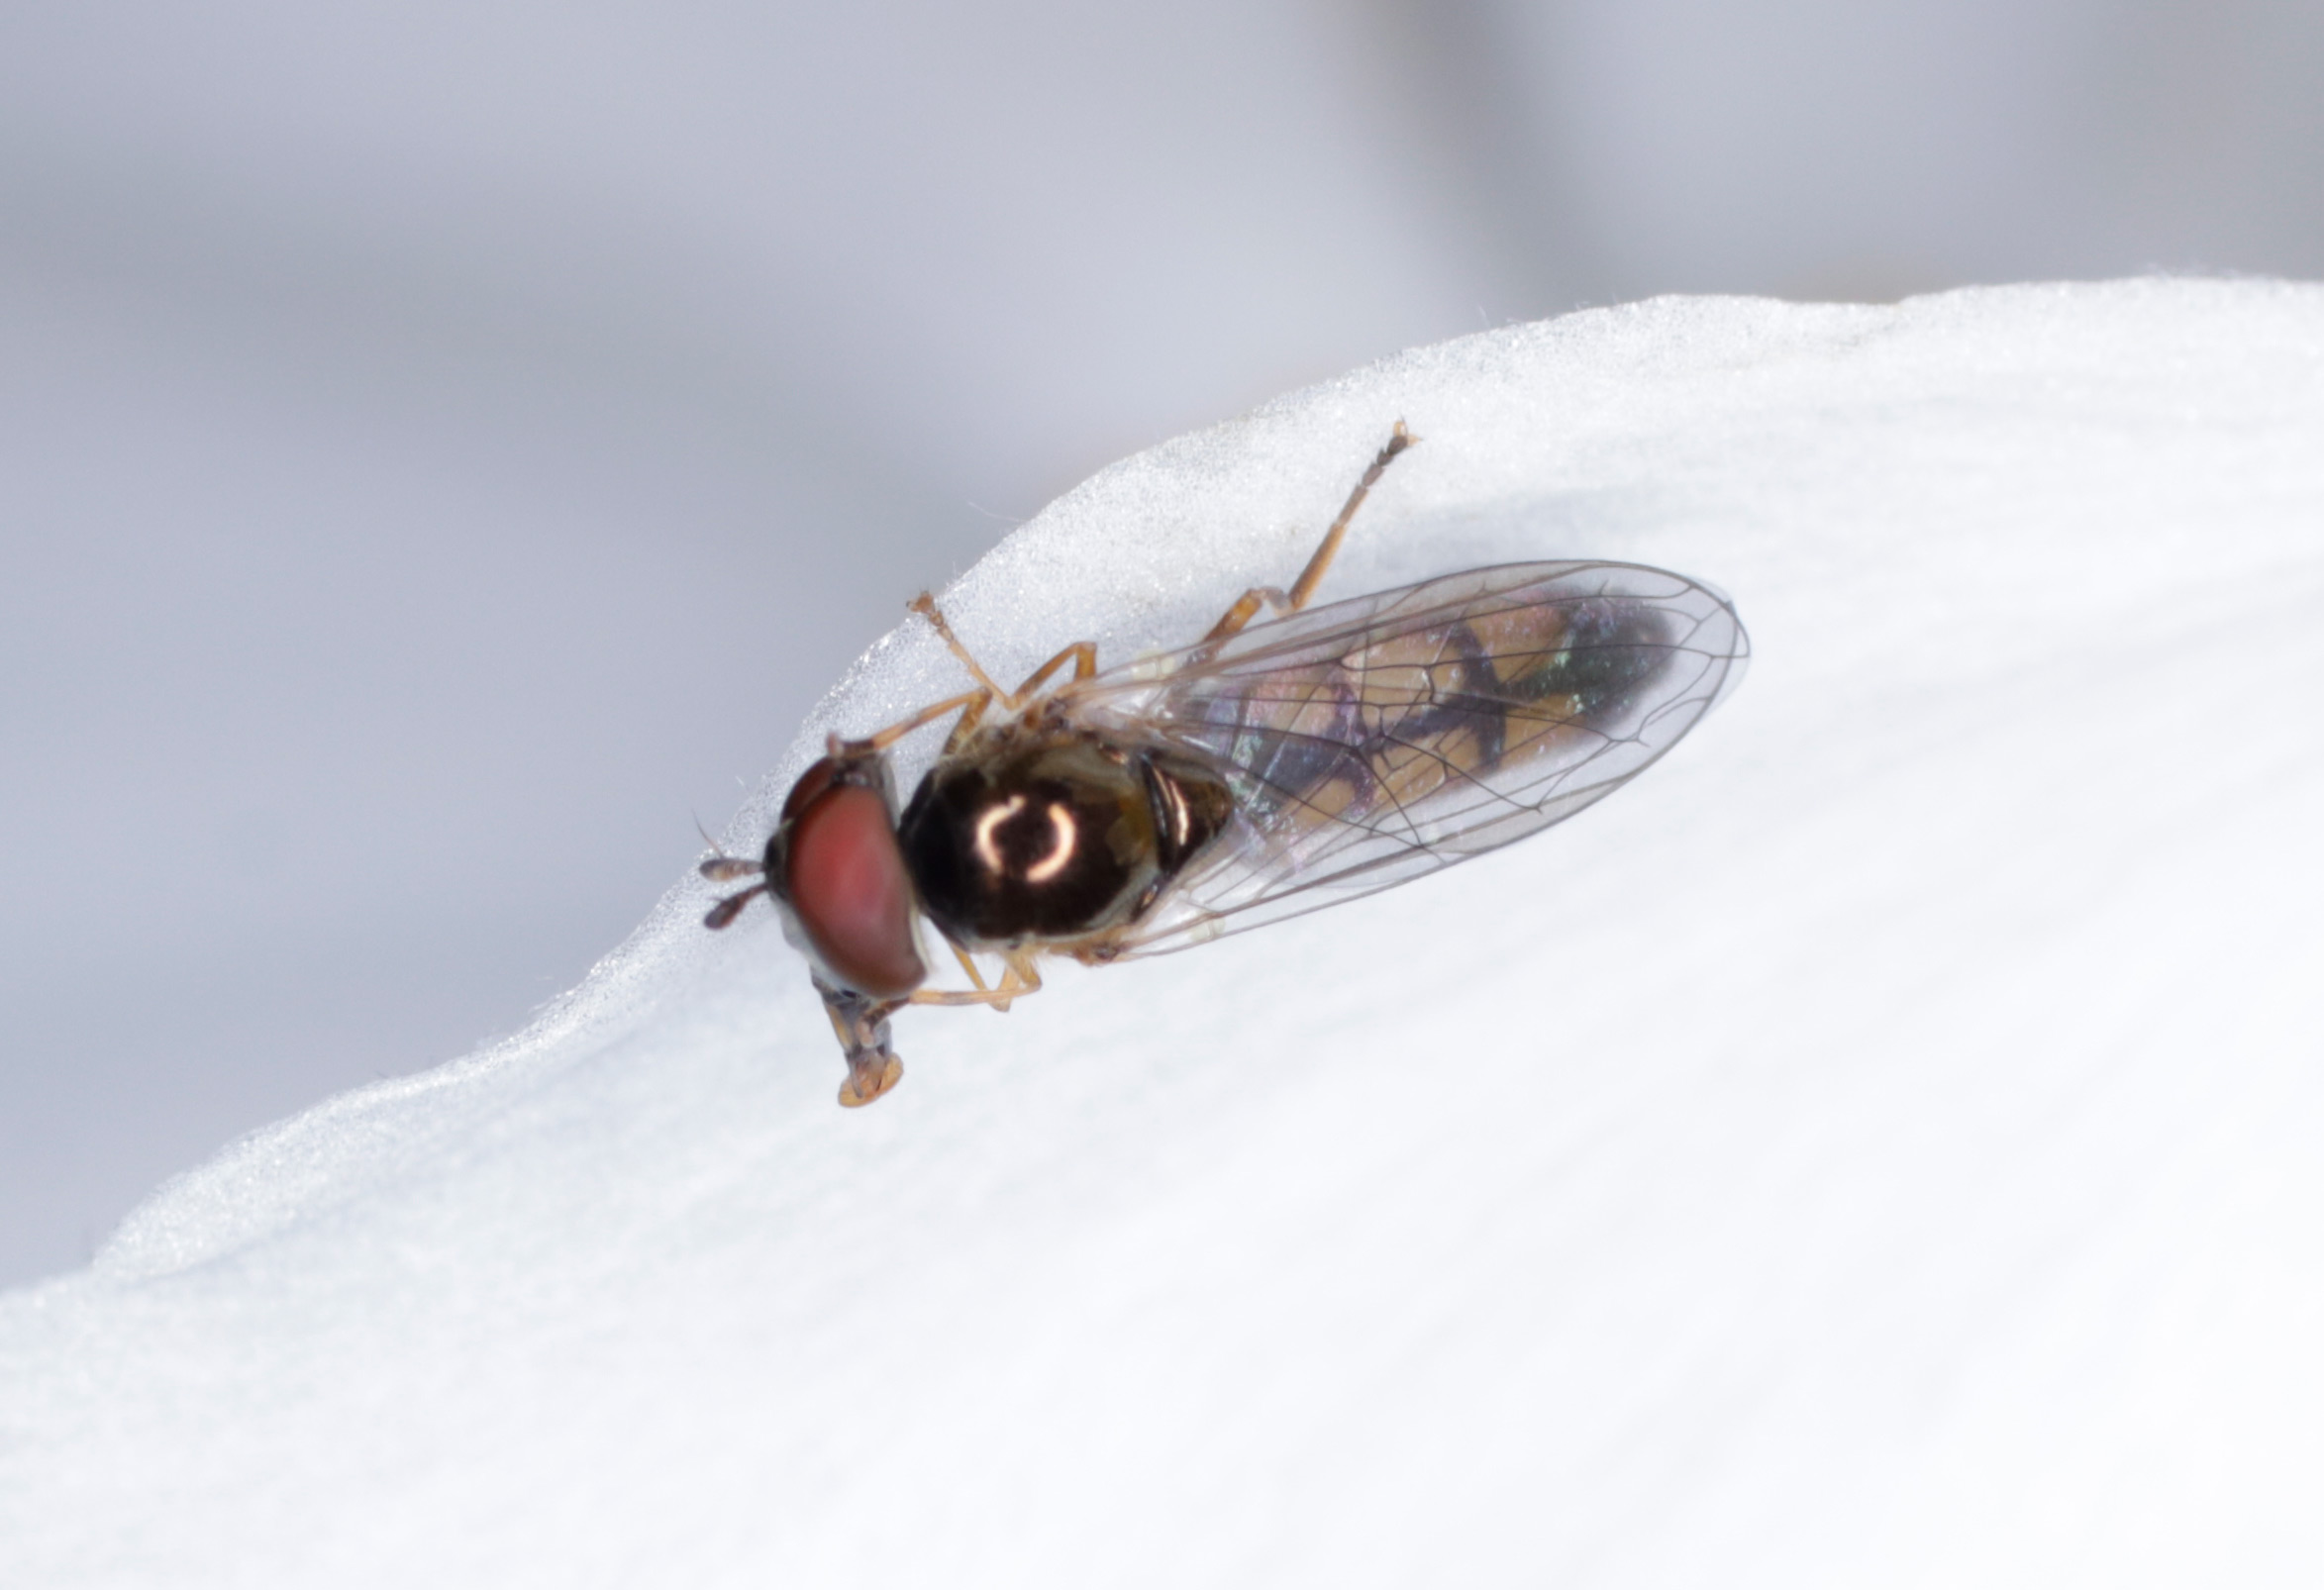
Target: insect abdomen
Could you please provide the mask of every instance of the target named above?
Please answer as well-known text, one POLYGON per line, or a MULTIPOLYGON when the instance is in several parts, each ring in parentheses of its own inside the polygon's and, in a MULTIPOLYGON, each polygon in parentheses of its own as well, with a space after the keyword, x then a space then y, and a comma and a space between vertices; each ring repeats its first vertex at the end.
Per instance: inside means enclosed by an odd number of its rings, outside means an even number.
POLYGON ((1204 721, 1182 727, 1180 736, 1235 767, 1244 811, 1263 825, 1277 816, 1301 826, 1419 804, 1444 787, 1559 751, 1587 749, 1618 734, 1669 661, 1668 620, 1653 606, 1617 595, 1522 604, 1401 634, 1337 658, 1278 670, 1257 691, 1230 680, 1204 702, 1204 721))
POLYGON ((1640 691, 1654 682, 1669 660, 1668 624, 1663 613, 1646 604, 1614 598, 1600 598, 1527 616, 1563 619, 1554 634, 1542 636, 1532 657, 1505 658, 1502 693, 1512 704, 1564 700, 1567 722, 1580 726, 1609 729, 1619 723, 1640 691))

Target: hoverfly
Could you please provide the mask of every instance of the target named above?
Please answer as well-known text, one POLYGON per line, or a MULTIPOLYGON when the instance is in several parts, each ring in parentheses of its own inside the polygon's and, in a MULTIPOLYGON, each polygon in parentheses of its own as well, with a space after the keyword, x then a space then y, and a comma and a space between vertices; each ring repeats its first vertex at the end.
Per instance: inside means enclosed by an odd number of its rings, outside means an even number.
POLYGON ((760 861, 718 855, 700 865, 710 880, 761 877, 709 911, 704 925, 721 930, 761 892, 776 904, 787 938, 806 957, 849 1065, 839 1102, 859 1107, 890 1091, 902 1076, 888 1018, 910 1004, 1001 1009, 1042 986, 1037 957, 1059 953, 1090 965, 1167 951, 1374 891, 1512 842, 1596 802, 1667 751, 1740 674, 1749 644, 1731 603, 1708 587, 1670 572, 1620 562, 1534 562, 1477 568, 1317 608, 1308 607, 1367 493, 1413 439, 1399 421, 1290 589, 1252 588, 1195 644, 1101 672, 1093 641, 1068 645, 1010 691, 982 670, 926 593, 913 602, 974 683, 863 740, 836 737, 790 790, 760 861), (887 751, 908 734, 957 714, 942 751, 899 814, 887 751), (931 922, 972 986, 931 989, 916 920, 931 922), (998 959, 989 982, 974 956, 998 959))

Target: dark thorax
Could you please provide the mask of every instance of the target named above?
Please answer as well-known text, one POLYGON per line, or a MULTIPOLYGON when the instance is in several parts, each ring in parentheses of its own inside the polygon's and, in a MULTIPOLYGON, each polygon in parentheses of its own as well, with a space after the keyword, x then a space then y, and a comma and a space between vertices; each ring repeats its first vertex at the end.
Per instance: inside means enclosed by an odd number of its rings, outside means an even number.
POLYGON ((972 950, 1042 944, 1104 959, 1103 937, 1137 922, 1167 884, 1221 835, 1232 815, 1233 799, 1220 779, 1182 755, 1155 745, 1130 745, 1054 721, 1004 726, 947 753, 925 777, 902 815, 897 834, 925 913, 951 941, 972 950))

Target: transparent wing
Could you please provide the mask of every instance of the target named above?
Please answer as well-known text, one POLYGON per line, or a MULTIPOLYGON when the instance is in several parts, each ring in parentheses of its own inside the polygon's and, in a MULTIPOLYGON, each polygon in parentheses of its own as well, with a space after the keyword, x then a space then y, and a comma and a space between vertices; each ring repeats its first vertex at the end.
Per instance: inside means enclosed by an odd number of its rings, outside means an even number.
POLYGON ((1185 751, 1227 779, 1238 811, 1228 834, 1170 887, 1129 938, 1128 953, 1161 953, 1372 892, 1496 847, 1566 818, 1636 776, 1674 744, 1740 678, 1749 644, 1731 603, 1710 588, 1666 570, 1606 561, 1488 566, 1255 625, 1218 646, 1197 645, 1110 671, 1061 693, 1075 720, 1185 751))

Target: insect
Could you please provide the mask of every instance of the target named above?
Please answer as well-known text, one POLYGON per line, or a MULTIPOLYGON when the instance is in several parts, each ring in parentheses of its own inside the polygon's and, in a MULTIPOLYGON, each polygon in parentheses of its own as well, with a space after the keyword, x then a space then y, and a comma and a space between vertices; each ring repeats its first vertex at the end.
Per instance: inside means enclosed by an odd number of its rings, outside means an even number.
POLYGON ((1669 748, 1740 675, 1749 644, 1731 603, 1708 587, 1670 572, 1619 562, 1536 562, 1477 568, 1321 607, 1308 606, 1365 497, 1413 438, 1399 421, 1290 588, 1248 590, 1198 642, 1126 666, 1099 670, 1095 642, 1070 644, 1009 691, 982 670, 926 593, 912 603, 958 659, 973 686, 860 740, 836 737, 790 790, 760 861, 717 855, 700 866, 710 880, 760 879, 715 905, 704 924, 722 930, 761 892, 776 904, 787 937, 806 956, 849 1066, 839 1102, 859 1107, 889 1092, 902 1076, 888 1019, 907 1005, 996 1008, 1041 988, 1038 957, 1056 953, 1089 964, 1168 951, 1374 891, 1486 851, 1566 818, 1627 782, 1669 748), (899 812, 888 750, 907 735, 955 716, 942 751, 899 812), (971 986, 933 989, 916 921, 927 919, 971 986), (988 982, 977 955, 999 963, 988 982))

